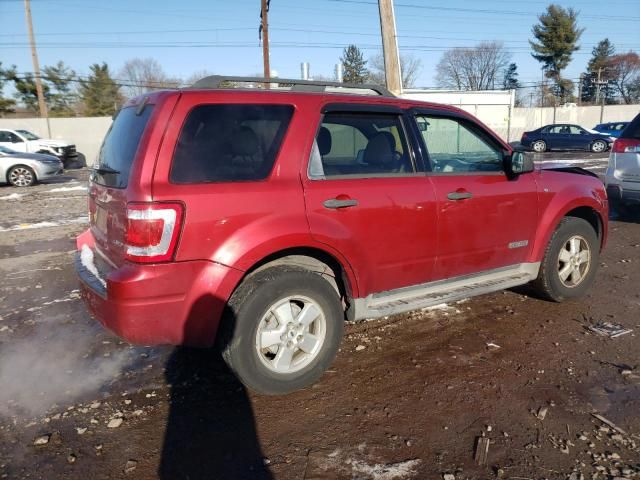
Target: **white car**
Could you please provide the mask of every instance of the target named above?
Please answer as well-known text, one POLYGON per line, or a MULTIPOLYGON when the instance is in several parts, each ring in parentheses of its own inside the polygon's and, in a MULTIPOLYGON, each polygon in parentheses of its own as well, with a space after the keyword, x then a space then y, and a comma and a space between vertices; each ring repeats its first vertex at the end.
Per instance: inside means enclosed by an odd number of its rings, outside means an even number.
POLYGON ((44 139, 24 129, 0 129, 0 146, 6 147, 18 152, 31 153, 41 153, 54 155, 64 161, 77 156, 76 150, 76 146, 64 140, 58 140, 44 139))

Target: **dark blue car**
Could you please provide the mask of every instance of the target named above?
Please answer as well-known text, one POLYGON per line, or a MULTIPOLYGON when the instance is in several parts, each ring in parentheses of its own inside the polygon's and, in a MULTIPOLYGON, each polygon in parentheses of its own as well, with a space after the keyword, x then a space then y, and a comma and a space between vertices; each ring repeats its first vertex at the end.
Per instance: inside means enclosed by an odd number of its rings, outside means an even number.
POLYGON ((615 139, 608 135, 599 133, 593 133, 588 130, 577 125, 567 124, 555 124, 545 126, 533 131, 523 133, 521 140, 521 146, 539 153, 549 150, 584 150, 599 153, 604 152, 609 149, 615 139))
POLYGON ((612 122, 608 123, 604 123, 598 125, 593 129, 603 134, 609 135, 616 138, 619 138, 622 132, 630 122, 612 122))

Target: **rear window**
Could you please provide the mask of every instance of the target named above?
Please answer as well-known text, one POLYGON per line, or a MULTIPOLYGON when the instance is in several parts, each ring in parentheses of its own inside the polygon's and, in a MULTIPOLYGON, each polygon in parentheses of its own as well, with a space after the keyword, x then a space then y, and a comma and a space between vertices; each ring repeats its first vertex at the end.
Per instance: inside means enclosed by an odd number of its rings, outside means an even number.
POLYGON ((102 185, 117 188, 125 188, 128 182, 130 170, 141 138, 153 109, 153 105, 147 105, 140 114, 136 115, 138 107, 128 107, 123 109, 118 113, 105 137, 98 156, 98 164, 93 173, 93 180, 102 185))
POLYGON ((217 104, 198 106, 190 112, 182 128, 174 153, 170 175, 171 183, 191 183, 253 181, 266 178, 270 173, 276 158, 293 113, 293 107, 289 105, 274 105, 217 104))

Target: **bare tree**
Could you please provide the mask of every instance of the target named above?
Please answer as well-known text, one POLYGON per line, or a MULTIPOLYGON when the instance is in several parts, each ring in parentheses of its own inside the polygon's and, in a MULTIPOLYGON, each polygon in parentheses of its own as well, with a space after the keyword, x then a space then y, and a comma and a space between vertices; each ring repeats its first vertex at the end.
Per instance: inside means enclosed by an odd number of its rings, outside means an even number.
MULTIPOLYGON (((197 82, 197 81, 202 79, 206 77, 216 75, 216 74, 208 70, 204 69, 203 70, 199 70, 192 73, 184 82, 184 86, 190 86, 197 82)), ((261 73, 257 76, 262 76, 263 74, 261 73)))
POLYGON ((123 90, 126 97, 134 97, 148 92, 154 90, 168 88, 176 88, 181 84, 181 80, 167 75, 158 61, 152 58, 136 58, 126 61, 118 76, 118 80, 123 84, 123 90))
POLYGON ((609 63, 608 67, 613 74, 610 80, 622 100, 626 104, 631 104, 638 100, 638 96, 636 90, 636 86, 640 77, 640 57, 636 52, 630 51, 628 53, 617 55, 610 57, 609 63))
POLYGON ((461 90, 484 90, 496 88, 502 81, 505 70, 509 64, 511 56, 505 49, 501 42, 483 42, 474 47, 452 49, 445 52, 437 66, 437 74, 436 79, 439 86, 461 90))
MULTIPOLYGON (((420 73, 422 66, 421 60, 411 55, 400 54, 400 66, 402 77, 402 82, 403 88, 410 88, 415 86, 415 82, 419 73, 420 73)), ((386 81, 383 54, 380 52, 368 60, 370 66, 369 73, 369 80, 380 85, 386 85, 386 81)))

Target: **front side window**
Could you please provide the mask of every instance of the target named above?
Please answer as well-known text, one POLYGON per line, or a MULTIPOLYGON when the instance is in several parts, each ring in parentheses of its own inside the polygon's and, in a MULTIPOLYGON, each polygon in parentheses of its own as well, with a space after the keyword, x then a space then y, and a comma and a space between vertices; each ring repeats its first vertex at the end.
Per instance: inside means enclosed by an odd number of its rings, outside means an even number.
POLYGON ((503 157, 502 150, 497 146, 491 143, 476 129, 465 121, 453 118, 424 115, 417 115, 416 120, 427 149, 434 173, 479 172, 499 172, 503 170, 503 157))
POLYGON ((271 171, 293 113, 293 107, 288 105, 245 104, 211 104, 195 107, 189 114, 182 128, 173 156, 170 177, 171 183, 194 183, 252 181, 265 179, 271 171))
POLYGON ((401 120, 399 116, 394 114, 362 113, 326 113, 316 136, 310 159, 309 174, 312 178, 324 178, 346 176, 368 177, 377 176, 411 174, 415 172, 401 120))
POLYGON ((582 135, 587 134, 587 132, 581 128, 573 125, 569 127, 570 133, 570 134, 575 135, 582 135))

